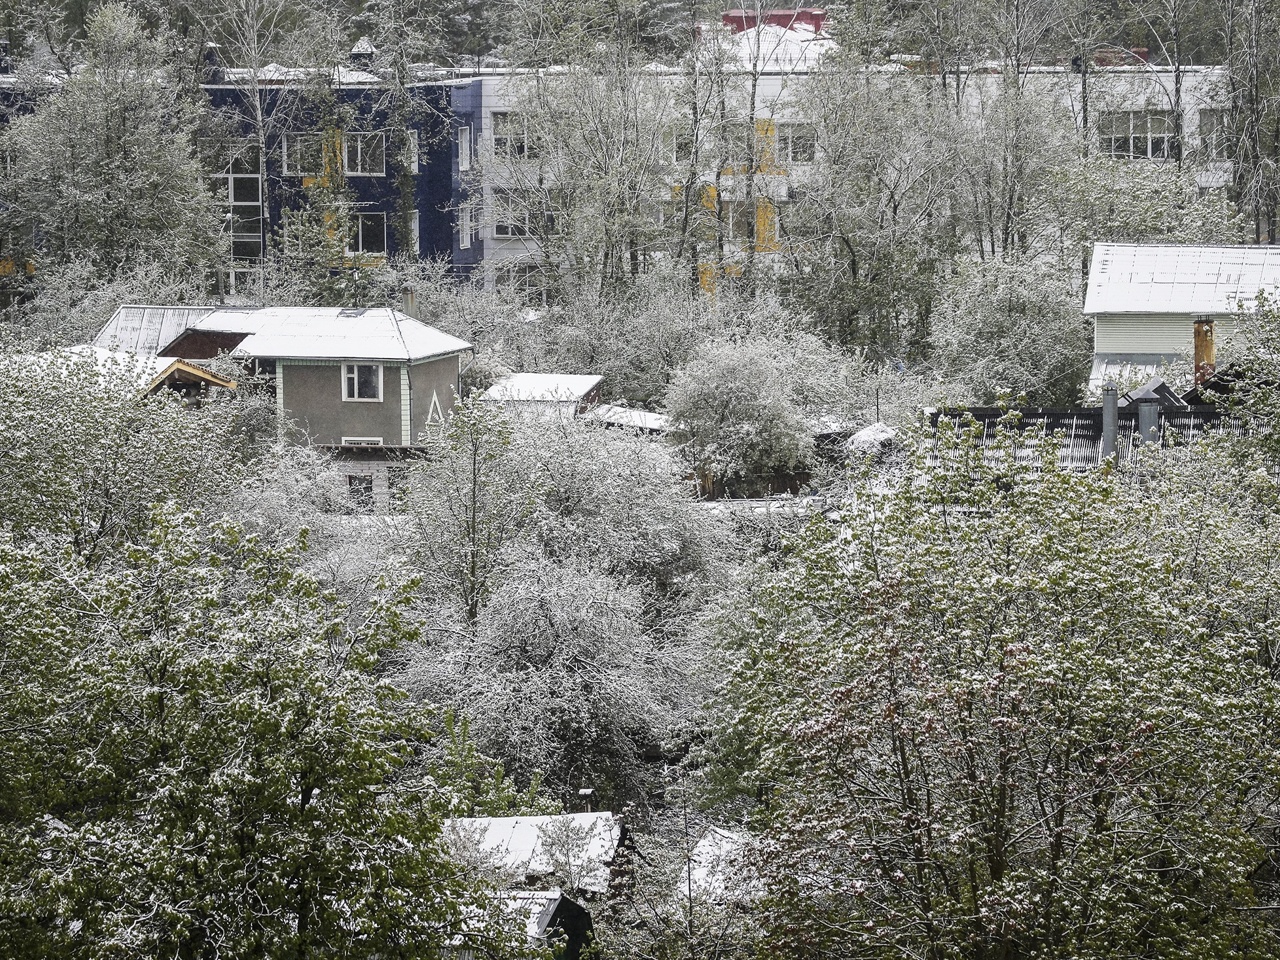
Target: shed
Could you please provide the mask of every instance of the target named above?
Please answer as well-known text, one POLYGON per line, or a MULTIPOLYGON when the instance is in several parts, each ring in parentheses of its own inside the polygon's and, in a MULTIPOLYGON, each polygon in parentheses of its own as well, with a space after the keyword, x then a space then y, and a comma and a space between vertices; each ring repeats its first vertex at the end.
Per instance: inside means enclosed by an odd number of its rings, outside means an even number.
POLYGON ((482 399, 488 402, 500 403, 515 413, 539 417, 572 419, 598 402, 601 377, 594 375, 551 374, 541 373, 517 373, 501 379, 486 391, 482 399))
POLYGON ((1214 337, 1220 341, 1234 335, 1239 309, 1252 307, 1259 293, 1280 293, 1280 248, 1252 246, 1190 246, 1099 243, 1095 245, 1083 313, 1094 320, 1094 358, 1088 387, 1097 391, 1108 380, 1130 385, 1148 381, 1166 365, 1192 359, 1194 326, 1197 320, 1214 320, 1214 337))
POLYGON ((537 883, 558 873, 573 890, 596 894, 608 893, 614 864, 626 836, 620 818, 608 812, 496 818, 462 818, 446 820, 445 836, 456 851, 479 853, 485 862, 508 874, 513 881, 526 884, 537 883))

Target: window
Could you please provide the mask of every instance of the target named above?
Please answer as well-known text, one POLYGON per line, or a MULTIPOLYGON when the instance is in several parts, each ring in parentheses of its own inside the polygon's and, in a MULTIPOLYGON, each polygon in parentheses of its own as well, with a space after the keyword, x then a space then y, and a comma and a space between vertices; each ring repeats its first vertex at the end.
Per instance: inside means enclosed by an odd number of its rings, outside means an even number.
POLYGON ((343 401, 379 402, 382 400, 382 366, 375 364, 343 364, 343 401))
POLYGON ((381 176, 385 175, 385 139, 383 133, 349 133, 344 136, 344 168, 347 175, 381 176))
POLYGON ((755 122, 731 124, 722 131, 720 147, 722 161, 727 165, 749 167, 759 159, 760 153, 755 122))
POLYGON ((355 512, 365 514, 373 513, 374 503, 373 476, 365 474, 353 474, 348 476, 348 494, 355 512))
POLYGON ((463 126, 458 129, 457 139, 458 172, 464 173, 470 171, 471 167, 471 126, 463 126))
POLYGON ((1212 160, 1230 160, 1229 111, 1221 109, 1201 109, 1198 116, 1200 140, 1205 157, 1212 160))
POLYGON ((1175 135, 1174 115, 1172 111, 1120 111, 1100 113, 1098 121, 1098 130, 1101 150, 1105 155, 1121 159, 1149 159, 1158 160, 1177 159, 1181 148, 1175 135))
POLYGON ((538 265, 530 263, 517 263, 499 267, 495 273, 495 287, 514 295, 527 306, 538 306, 547 304, 547 293, 543 281, 542 269, 538 265))
POLYGON ((467 249, 471 247, 473 229, 472 210, 470 203, 465 203, 459 208, 458 217, 458 239, 460 249, 467 249))
POLYGON ((722 209, 725 227, 725 236, 727 240, 748 242, 754 239, 756 224, 756 213, 754 201, 722 201, 722 209))
POLYGON ((494 235, 499 238, 525 238, 530 236, 531 226, 529 205, 526 198, 517 193, 502 191, 495 193, 495 212, 494 235))
POLYGON ((685 164, 691 162, 694 156, 696 143, 693 131, 687 122, 677 127, 671 135, 672 156, 676 163, 685 164))
POLYGON ((386 215, 382 213, 355 213, 351 219, 351 231, 347 253, 352 254, 362 254, 381 255, 386 253, 386 215))
POLYGON ((528 191, 499 191, 494 192, 494 236, 503 239, 513 239, 526 238, 538 235, 545 237, 559 235, 559 226, 550 203, 555 201, 554 196, 550 201, 537 193, 528 191))
POLYGON ((341 445, 360 446, 383 446, 383 437, 353 436, 345 436, 341 438, 341 445))
POLYGON ((419 134, 417 130, 406 130, 405 165, 408 172, 415 173, 419 172, 420 155, 419 134))
POLYGON ((230 234, 232 258, 241 261, 261 259, 263 252, 263 238, 264 222, 262 204, 262 180, 260 152, 256 144, 246 144, 233 153, 225 167, 210 179, 210 185, 216 200, 223 210, 225 231, 230 234))
POLYGON ((534 154, 531 146, 526 121, 521 115, 513 113, 502 113, 494 112, 492 116, 494 153, 496 157, 509 160, 531 158, 534 154))
POLYGON ((816 130, 809 124, 780 124, 777 128, 777 158, 780 163, 813 163, 816 158, 816 130))
POLYGON ((322 134, 312 133, 290 133, 283 136, 284 174, 291 176, 320 176, 324 170, 324 140, 322 134))

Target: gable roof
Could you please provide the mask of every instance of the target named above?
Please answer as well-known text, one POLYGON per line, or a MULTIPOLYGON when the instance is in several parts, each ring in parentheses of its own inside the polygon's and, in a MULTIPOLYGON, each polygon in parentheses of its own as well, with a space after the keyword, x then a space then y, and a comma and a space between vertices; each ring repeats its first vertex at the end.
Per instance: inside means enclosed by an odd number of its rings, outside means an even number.
POLYGON ((412 362, 470 351, 470 344, 390 308, 325 308, 301 307, 241 308, 220 307, 189 319, 185 327, 157 349, 162 355, 198 358, 225 350, 235 357, 265 359, 324 360, 362 360, 398 363, 412 362))
POLYGON ((1280 286, 1280 246, 1183 246, 1098 243, 1093 249, 1084 314, 1108 314, 1115 313, 1217 315, 1235 313, 1238 302, 1251 303, 1261 290, 1274 294, 1280 286))

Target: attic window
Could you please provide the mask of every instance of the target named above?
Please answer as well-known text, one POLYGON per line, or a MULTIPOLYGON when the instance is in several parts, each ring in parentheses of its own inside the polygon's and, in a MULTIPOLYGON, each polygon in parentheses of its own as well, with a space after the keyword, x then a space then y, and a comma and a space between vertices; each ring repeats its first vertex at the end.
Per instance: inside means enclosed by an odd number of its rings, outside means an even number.
POLYGON ((355 401, 378 402, 382 401, 382 366, 375 364, 345 364, 343 368, 343 401, 355 401))

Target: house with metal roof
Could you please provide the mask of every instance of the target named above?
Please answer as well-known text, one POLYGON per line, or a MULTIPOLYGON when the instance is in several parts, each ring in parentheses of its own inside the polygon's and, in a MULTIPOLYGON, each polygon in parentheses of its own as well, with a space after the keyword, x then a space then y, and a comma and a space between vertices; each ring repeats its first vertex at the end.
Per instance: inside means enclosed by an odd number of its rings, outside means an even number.
POLYGON ((1263 246, 1183 246, 1098 243, 1094 248, 1083 313, 1094 321, 1094 358, 1088 387, 1096 391, 1109 381, 1128 386, 1149 380, 1169 365, 1177 363, 1211 365, 1199 373, 1211 373, 1213 343, 1234 336, 1239 311, 1253 307, 1260 292, 1274 296, 1280 293, 1280 248, 1263 246), (1202 354, 1197 361, 1197 324, 1202 354))
POLYGON ((188 362, 228 355, 273 392, 281 430, 336 449, 343 460, 353 498, 364 508, 390 500, 388 462, 402 459, 429 434, 442 428, 459 392, 463 358, 473 350, 470 344, 390 308, 247 307, 176 307, 130 305, 119 308, 96 339, 93 347, 151 358, 171 358, 181 370, 202 369, 188 362))
POLYGON ((602 378, 596 375, 529 373, 518 373, 507 376, 494 384, 481 397, 486 402, 499 403, 512 412, 539 418, 556 418, 571 419, 585 412, 599 401, 599 386, 602 378))
POLYGON ((472 345, 391 309, 275 307, 271 308, 219 308, 190 321, 173 339, 157 348, 158 355, 195 360, 226 354, 272 378, 280 422, 295 424, 312 442, 329 445, 411 446, 432 429, 442 426, 458 392, 462 358, 472 345))

